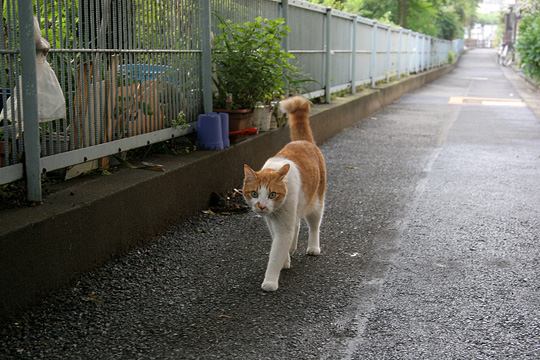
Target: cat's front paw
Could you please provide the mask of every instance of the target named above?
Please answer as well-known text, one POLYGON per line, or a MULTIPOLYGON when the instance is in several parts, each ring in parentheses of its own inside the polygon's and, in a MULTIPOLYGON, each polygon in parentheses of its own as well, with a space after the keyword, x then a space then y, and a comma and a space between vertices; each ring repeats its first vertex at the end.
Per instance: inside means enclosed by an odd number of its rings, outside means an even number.
POLYGON ((278 288, 278 282, 264 281, 261 287, 262 289, 262 290, 270 292, 271 291, 276 291, 278 288))
POLYGON ((305 252, 309 255, 316 256, 320 255, 321 252, 320 247, 308 247, 307 252, 305 252))

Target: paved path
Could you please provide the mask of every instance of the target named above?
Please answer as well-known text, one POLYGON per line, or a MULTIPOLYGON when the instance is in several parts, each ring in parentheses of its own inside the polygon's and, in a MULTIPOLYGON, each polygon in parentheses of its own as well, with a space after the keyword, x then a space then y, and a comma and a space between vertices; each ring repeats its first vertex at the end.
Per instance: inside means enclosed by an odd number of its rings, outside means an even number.
MULTIPOLYGON (((519 99, 518 93, 494 62, 494 52, 474 51, 466 55, 455 72, 409 95, 366 120, 336 136, 322 147, 329 166, 329 189, 327 212, 322 229, 322 256, 315 258, 299 254, 293 257, 293 268, 283 273, 278 293, 266 294, 260 290, 270 243, 263 221, 252 214, 229 216, 202 215, 177 225, 150 246, 114 261, 97 272, 83 276, 72 288, 61 291, 17 321, 0 327, 0 358, 115 359, 509 359, 540 359, 540 280, 538 276, 540 240, 540 121, 529 108, 510 102, 481 104, 474 99, 463 105, 449 103, 449 97, 487 97, 519 99)), ((306 230, 302 229, 300 245, 305 248, 306 230)))

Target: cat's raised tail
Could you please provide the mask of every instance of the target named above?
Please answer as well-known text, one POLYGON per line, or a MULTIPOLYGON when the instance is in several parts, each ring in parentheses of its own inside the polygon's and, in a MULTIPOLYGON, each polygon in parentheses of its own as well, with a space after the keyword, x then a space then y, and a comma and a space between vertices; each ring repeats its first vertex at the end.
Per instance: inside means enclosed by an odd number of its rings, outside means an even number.
POLYGON ((310 125, 309 116, 311 102, 302 96, 295 96, 281 101, 280 106, 282 111, 288 114, 288 121, 290 129, 290 133, 291 141, 303 140, 315 143, 310 125))

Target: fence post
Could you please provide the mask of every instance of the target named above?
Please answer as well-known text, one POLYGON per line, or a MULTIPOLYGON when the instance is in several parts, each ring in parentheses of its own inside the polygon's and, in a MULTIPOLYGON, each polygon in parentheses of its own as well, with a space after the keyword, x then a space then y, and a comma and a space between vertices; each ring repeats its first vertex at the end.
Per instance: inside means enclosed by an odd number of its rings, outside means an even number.
POLYGON ((402 47, 402 28, 399 29, 398 40, 398 44, 397 67, 397 79, 399 80, 401 76, 401 67, 402 47))
POLYGON ((428 46, 427 53, 427 59, 428 57, 427 64, 428 70, 431 70, 431 36, 428 36, 427 39, 427 48, 428 46))
POLYGON ((420 34, 418 33, 415 34, 416 52, 416 73, 419 73, 420 71, 420 34))
POLYGON ((425 36, 422 35, 421 38, 420 48, 421 50, 421 56, 420 61, 421 71, 423 71, 425 70, 424 63, 424 50, 425 44, 424 39, 425 41, 425 36))
POLYGON ((357 16, 353 16, 352 21, 352 33, 351 66, 351 93, 354 94, 356 93, 356 57, 357 53, 356 55, 357 48, 356 50, 357 34, 357 16))
POLYGON ((433 67, 435 67, 437 66, 438 58, 438 48, 437 39, 435 39, 433 45, 434 45, 433 54, 433 67))
POLYGON ((37 93, 36 62, 36 47, 34 37, 34 26, 32 1, 28 0, 18 0, 19 12, 21 65, 22 69, 21 73, 22 77, 22 94, 23 110, 20 118, 23 119, 22 113, 24 116, 24 149, 26 176, 27 196, 29 201, 38 202, 42 201, 41 175, 40 166, 40 151, 37 93))
POLYGON ((440 47, 440 42, 438 39, 437 43, 438 41, 437 50, 437 66, 440 67, 441 61, 440 51, 441 45, 440 47))
POLYGON ((434 39, 431 53, 432 61, 432 68, 434 68, 436 67, 437 53, 437 48, 436 39, 434 39))
POLYGON ((428 42, 429 36, 426 35, 424 38, 424 67, 426 71, 429 70, 429 58, 428 54, 429 46, 429 40, 428 42))
POLYGON ((213 111, 212 86, 212 71, 211 48, 211 17, 210 0, 199 0, 200 7, 201 25, 201 33, 202 37, 201 42, 201 48, 202 52, 201 65, 202 86, 203 94, 203 102, 204 112, 208 113, 213 111))
MULTIPOLYGON (((287 26, 289 22, 288 15, 289 0, 281 0, 281 16, 284 20, 284 25, 287 26)), ((289 34, 285 35, 283 39, 282 46, 285 50, 285 51, 289 51, 289 39, 288 35, 289 34)))
MULTIPOLYGON (((288 15, 289 0, 282 0, 281 3, 281 16, 284 20, 284 25, 287 26, 289 22, 288 15)), ((284 51, 289 52, 289 34, 287 33, 284 37, 282 42, 282 46, 284 50, 284 51)), ((289 89, 289 84, 287 78, 285 78, 285 96, 288 96, 290 92, 289 89)))
POLYGON ((427 68, 429 71, 432 67, 431 66, 431 36, 428 36, 426 40, 427 49, 426 53, 427 61, 427 68))
POLYGON ((424 56, 425 36, 422 35, 421 37, 420 44, 420 70, 421 72, 424 71, 424 56))
POLYGON ((387 42, 386 57, 386 69, 385 73, 386 77, 386 82, 388 82, 390 77, 391 67, 391 43, 392 29, 388 26, 386 38, 387 42))
POLYGON ((441 42, 441 56, 439 58, 439 66, 441 66, 443 62, 443 58, 442 54, 443 55, 444 44, 445 43, 441 42))
POLYGON ((411 47, 412 43, 411 38, 411 30, 408 30, 407 39, 407 75, 408 75, 412 73, 411 68, 411 61, 412 55, 411 47))
POLYGON ((325 30, 326 36, 325 35, 326 40, 325 63, 325 102, 330 104, 331 100, 331 53, 332 49, 331 42, 331 28, 332 8, 326 8, 326 26, 325 30))
POLYGON ((439 47, 438 40, 435 40, 435 56, 434 67, 438 66, 439 64, 439 47))
POLYGON ((375 87, 376 81, 376 66, 377 46, 376 42, 377 38, 377 31, 378 25, 375 21, 373 24, 372 31, 371 55, 370 62, 370 69, 371 87, 375 87))
POLYGON ((429 36, 426 36, 424 40, 424 50, 425 64, 426 70, 429 70, 429 36))
POLYGON ((414 52, 414 63, 413 65, 414 73, 418 73, 418 35, 417 33, 413 33, 414 52))

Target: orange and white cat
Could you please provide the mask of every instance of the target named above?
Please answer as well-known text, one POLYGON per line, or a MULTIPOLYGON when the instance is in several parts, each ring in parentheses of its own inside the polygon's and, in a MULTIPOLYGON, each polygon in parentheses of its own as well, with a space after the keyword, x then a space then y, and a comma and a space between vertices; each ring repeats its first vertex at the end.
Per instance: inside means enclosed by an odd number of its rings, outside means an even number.
POLYGON ((283 112, 288 112, 291 141, 274 156, 268 159, 259 172, 244 164, 244 176, 243 193, 246 201, 255 213, 262 215, 265 219, 272 237, 272 244, 262 289, 266 291, 274 291, 278 289, 278 283, 281 270, 290 268, 291 256, 296 250, 301 218, 308 222, 309 232, 307 255, 320 255, 319 231, 324 209, 324 202, 326 187, 326 168, 323 156, 319 148, 315 145, 309 121, 310 102, 303 97, 297 96, 283 100, 280 105, 283 112))

